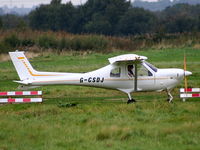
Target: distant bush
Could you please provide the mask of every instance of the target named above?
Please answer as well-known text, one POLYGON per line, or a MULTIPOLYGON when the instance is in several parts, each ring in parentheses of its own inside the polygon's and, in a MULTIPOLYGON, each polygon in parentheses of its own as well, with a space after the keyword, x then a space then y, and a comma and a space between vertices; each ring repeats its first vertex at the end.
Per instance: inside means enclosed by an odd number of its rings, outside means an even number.
POLYGON ((93 50, 102 50, 107 49, 109 41, 108 40, 108 39, 103 36, 95 35, 91 35, 87 37, 83 43, 84 43, 83 47, 93 50))
POLYGON ((57 42, 55 37, 50 35, 43 35, 38 38, 38 43, 37 43, 39 47, 48 49, 49 48, 57 48, 58 44, 59 46, 58 42, 57 42))
POLYGON ((72 38, 65 38, 63 37, 59 40, 57 40, 57 46, 56 48, 60 50, 74 50, 78 51, 83 50, 103 50, 107 49, 109 42, 107 38, 103 36, 91 35, 78 35, 80 36, 75 36, 72 38))
POLYGON ((21 45, 21 41, 20 40, 16 34, 11 34, 11 35, 5 38, 4 41, 5 44, 11 46, 9 47, 13 47, 13 48, 21 45))
POLYGON ((66 38, 63 37, 59 42, 58 47, 59 50, 70 49, 70 41, 66 38))
POLYGON ((109 40, 105 38, 102 36, 91 35, 87 36, 84 36, 73 38, 70 43, 71 47, 71 49, 78 50, 103 50, 107 49, 109 41, 107 41, 109 40))
POLYGON ((36 43, 31 39, 22 39, 21 42, 21 46, 25 46, 30 47, 34 45, 36 43))
POLYGON ((6 53, 13 50, 12 49, 9 45, 8 45, 3 42, 0 42, 0 53, 6 53))

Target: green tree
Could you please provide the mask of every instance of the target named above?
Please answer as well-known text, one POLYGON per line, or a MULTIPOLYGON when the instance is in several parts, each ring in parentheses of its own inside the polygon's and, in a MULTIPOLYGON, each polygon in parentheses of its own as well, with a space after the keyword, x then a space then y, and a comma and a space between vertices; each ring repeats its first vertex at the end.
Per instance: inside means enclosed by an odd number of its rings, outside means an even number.
POLYGON ((86 32, 92 33, 103 34, 109 34, 112 29, 112 26, 107 18, 99 14, 94 14, 91 21, 90 21, 86 24, 85 24, 84 28, 86 32))
POLYGON ((73 3, 66 3, 68 4, 61 5, 60 8, 58 16, 58 20, 57 20, 59 24, 59 30, 64 30, 69 32, 73 32, 73 30, 75 22, 76 9, 72 4, 73 3))
POLYGON ((1 16, 0 19, 0 30, 3 26, 3 22, 1 16))
MULTIPOLYGON (((161 12, 152 12, 145 10, 141 8, 133 8, 130 3, 130 1, 124 0, 89 0, 83 5, 74 7, 71 3, 61 4, 61 0, 52 0, 49 5, 42 5, 34 10, 29 14, 29 24, 32 29, 41 30, 51 30, 56 31, 61 30, 74 33, 92 33, 110 35, 130 35, 150 33, 160 33, 158 34, 182 32, 200 31, 199 23, 200 5, 178 4, 167 8, 161 12)), ((2 20, 9 24, 5 28, 12 28, 16 26, 16 22, 18 22, 18 17, 16 16, 9 17, 13 19, 6 18, 2 20)))
POLYGON ((191 17, 184 15, 177 15, 179 16, 174 16, 174 18, 171 18, 167 20, 169 21, 165 24, 166 28, 166 31, 169 33, 177 33, 188 32, 195 31, 196 29, 196 21, 191 17))
POLYGON ((53 5, 61 4, 61 1, 63 0, 52 0, 50 4, 53 5))
POLYGON ((156 16, 151 12, 143 9, 141 8, 132 8, 123 16, 119 22, 118 27, 118 34, 125 35, 133 35, 137 34, 150 33, 154 32, 154 30, 157 20, 156 16))
POLYGON ((59 4, 57 1, 55 6, 55 1, 53 4, 47 5, 43 5, 38 8, 30 13, 29 17, 30 21, 30 25, 33 29, 42 30, 54 30, 52 31, 64 30, 69 32, 73 31, 71 29, 73 25, 72 23, 74 18, 75 11, 76 11, 74 6, 70 3, 64 4, 59 4))
POLYGON ((21 23, 23 22, 23 23, 25 27, 27 23, 25 19, 24 18, 24 17, 14 15, 10 14, 9 14, 2 16, 2 21, 3 23, 2 24, 4 29, 13 29, 18 28, 21 23))
POLYGON ((186 4, 178 4, 171 7, 166 8, 161 14, 161 17, 164 19, 161 19, 162 23, 165 27, 165 31, 169 33, 176 33, 187 32, 196 31, 198 28, 198 15, 200 12, 200 6, 194 6, 186 4))
POLYGON ((107 34, 111 35, 115 33, 115 30, 119 20, 128 10, 131 6, 129 1, 128 3, 126 0, 88 0, 84 6, 80 7, 80 8, 84 13, 83 17, 85 18, 82 21, 82 31, 85 32, 94 33, 92 32, 99 33, 107 34), (107 28, 104 27, 108 26, 107 27, 107 28))

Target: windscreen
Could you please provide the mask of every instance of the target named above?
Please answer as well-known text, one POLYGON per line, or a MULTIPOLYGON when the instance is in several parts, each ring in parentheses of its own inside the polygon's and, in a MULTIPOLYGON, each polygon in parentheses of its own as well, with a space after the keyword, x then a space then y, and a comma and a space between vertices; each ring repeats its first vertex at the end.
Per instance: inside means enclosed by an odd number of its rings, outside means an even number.
POLYGON ((157 72, 157 68, 151 64, 145 61, 143 62, 148 66, 155 72, 157 72))

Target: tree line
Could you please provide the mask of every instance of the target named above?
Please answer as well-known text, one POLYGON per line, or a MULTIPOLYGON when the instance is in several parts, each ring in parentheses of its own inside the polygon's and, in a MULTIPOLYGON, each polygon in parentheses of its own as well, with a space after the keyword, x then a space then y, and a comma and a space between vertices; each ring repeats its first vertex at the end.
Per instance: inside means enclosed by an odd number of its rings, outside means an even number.
POLYGON ((152 11, 156 11, 163 10, 167 7, 175 5, 175 4, 184 3, 192 5, 200 4, 200 1, 198 0, 172 0, 174 1, 170 0, 163 0, 153 1, 155 2, 149 1, 136 0, 133 2, 133 6, 136 7, 141 7, 145 9, 151 10, 152 11))
POLYGON ((168 7, 162 11, 152 12, 143 8, 133 7, 129 1, 125 0, 89 0, 84 4, 79 6, 75 6, 71 3, 61 4, 61 0, 52 0, 50 4, 46 5, 42 5, 38 7, 27 15, 22 17, 14 15, 4 15, 0 17, 0 28, 5 29, 16 29, 23 30, 29 28, 33 30, 46 31, 64 31, 69 33, 80 34, 86 33, 89 34, 97 34, 121 36, 152 34, 180 33, 191 32, 200 32, 200 5, 178 4, 168 7))

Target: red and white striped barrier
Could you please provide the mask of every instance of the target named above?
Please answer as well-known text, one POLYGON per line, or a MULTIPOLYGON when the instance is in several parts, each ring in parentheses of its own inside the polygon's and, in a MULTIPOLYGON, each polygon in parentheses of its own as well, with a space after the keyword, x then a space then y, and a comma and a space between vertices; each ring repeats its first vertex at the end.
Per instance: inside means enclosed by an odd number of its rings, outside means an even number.
POLYGON ((182 88, 181 87, 180 92, 184 93, 182 92, 200 92, 200 88, 190 88, 184 89, 186 88, 182 88))
POLYGON ((200 92, 200 88, 186 88, 188 89, 181 88, 180 91, 180 98, 182 98, 184 102, 186 99, 187 98, 195 98, 199 97, 200 99, 200 93, 196 93, 199 92, 200 92))
POLYGON ((186 94, 180 94, 180 97, 183 98, 189 98, 196 97, 200 97, 200 93, 194 94, 190 94, 184 93, 186 94))
POLYGON ((36 95, 42 95, 42 91, 11 91, 9 92, 0 92, 0 96, 19 96, 24 95, 22 96, 36 95))
POLYGON ((0 96, 3 96, 8 98, 0 98, 0 103, 23 103, 38 102, 42 102, 42 91, 11 91, 7 92, 0 92, 0 96), (11 98, 14 96, 41 96, 38 98, 11 98))
POLYGON ((1 100, 0 98, 0 103, 22 103, 37 102, 42 102, 42 98, 2 98, 1 100))

